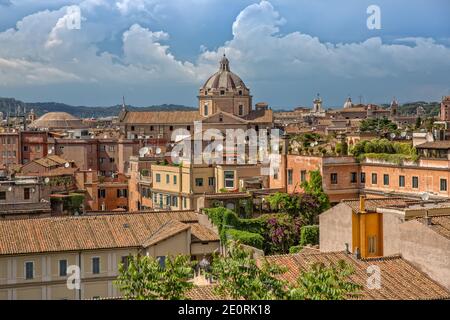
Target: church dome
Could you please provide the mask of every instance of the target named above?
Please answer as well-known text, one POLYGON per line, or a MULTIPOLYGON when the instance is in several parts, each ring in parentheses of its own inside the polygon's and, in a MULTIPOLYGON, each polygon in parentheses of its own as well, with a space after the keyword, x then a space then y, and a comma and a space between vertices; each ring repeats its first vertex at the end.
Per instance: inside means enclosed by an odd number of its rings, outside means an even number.
POLYGON ((34 121, 30 124, 30 127, 40 129, 77 129, 86 128, 87 126, 83 124, 82 120, 68 113, 64 112, 50 112, 43 115, 39 118, 34 121))
POLYGON ((242 89, 247 89, 244 83, 240 77, 230 71, 229 62, 225 55, 224 55, 220 62, 220 66, 219 71, 213 74, 205 83, 200 89, 206 90, 215 89, 227 89, 231 90, 242 89))
POLYGON ((344 104, 343 108, 345 109, 350 108, 354 107, 353 106, 353 105, 352 101, 350 97, 348 97, 344 104))

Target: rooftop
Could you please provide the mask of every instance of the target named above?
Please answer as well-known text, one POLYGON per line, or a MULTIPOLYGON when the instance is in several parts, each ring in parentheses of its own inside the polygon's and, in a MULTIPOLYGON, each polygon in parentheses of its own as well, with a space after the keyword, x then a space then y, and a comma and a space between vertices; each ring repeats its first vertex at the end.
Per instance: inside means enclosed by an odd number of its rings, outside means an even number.
POLYGON ((0 220, 0 255, 20 254, 50 252, 99 249, 132 247, 140 247, 153 244, 179 232, 181 226, 186 229, 193 226, 191 231, 194 239, 205 239, 205 233, 210 239, 219 240, 217 235, 215 239, 212 234, 207 234, 203 226, 195 226, 198 222, 198 215, 193 211, 166 211, 168 212, 121 213, 115 212, 99 215, 73 216, 7 220, 0 220))
POLYGON ((395 256, 372 259, 367 259, 359 260, 350 255, 343 252, 332 252, 328 253, 319 253, 297 254, 266 256, 269 263, 273 263, 287 267, 287 271, 281 278, 290 282, 294 282, 302 271, 306 270, 314 263, 321 262, 327 265, 342 260, 353 266, 355 273, 349 277, 354 282, 362 286, 358 299, 371 300, 415 300, 446 299, 450 299, 450 292, 432 280, 399 256, 395 256), (367 268, 370 266, 376 266, 380 268, 381 274, 381 289, 369 289, 367 286, 367 268))
MULTIPOLYGON (((428 225, 432 230, 444 237, 448 239, 450 239, 450 215, 444 215, 442 216, 434 216, 430 217, 431 221, 431 225, 428 225)), ((421 218, 417 218, 418 221, 423 223, 427 225, 427 223, 426 218, 422 217, 421 218)))

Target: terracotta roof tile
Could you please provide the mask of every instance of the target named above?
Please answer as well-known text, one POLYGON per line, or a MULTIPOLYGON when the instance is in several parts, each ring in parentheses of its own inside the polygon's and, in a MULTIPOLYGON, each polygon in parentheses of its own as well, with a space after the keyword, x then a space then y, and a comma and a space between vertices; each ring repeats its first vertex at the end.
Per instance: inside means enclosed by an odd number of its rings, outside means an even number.
MULTIPOLYGON (((405 206, 410 203, 417 203, 417 200, 408 200, 404 198, 365 198, 365 210, 369 212, 376 212, 376 208, 384 207, 405 206)), ((347 199, 342 201, 350 206, 354 212, 359 212, 360 206, 360 199, 347 199)))
POLYGON ((197 223, 192 223, 191 226, 192 241, 195 242, 220 241, 218 234, 209 228, 205 226, 201 225, 197 223))
POLYGON ((170 237, 186 230, 190 228, 190 226, 188 225, 175 220, 170 220, 164 224, 157 230, 146 240, 144 241, 143 246, 146 247, 156 244, 170 237))
MULTIPOLYGON (((428 226, 432 229, 432 230, 446 238, 450 239, 450 215, 444 215, 442 216, 434 216, 430 217, 431 219, 431 225, 428 226)), ((420 217, 422 218, 417 218, 417 220, 427 225, 426 218, 420 217)))
POLYGON ((195 121, 203 119, 203 118, 198 111, 162 111, 158 112, 142 111, 128 111, 122 121, 123 123, 138 124, 156 124, 160 123, 165 124, 189 124, 195 121))
POLYGON ((98 215, 40 218, 5 220, 0 220, 0 255, 80 250, 127 247, 139 247, 164 224, 171 220, 187 223, 198 222, 197 213, 184 211, 179 212, 173 211, 171 212, 125 213, 98 215))
POLYGON ((333 263, 334 264, 342 260, 353 266, 355 273, 349 277, 352 281, 361 285, 362 289, 359 293, 359 299, 376 300, 403 300, 450 299, 450 292, 432 280, 427 276, 415 268, 405 260, 398 256, 359 260, 350 255, 343 252, 333 252, 329 253, 307 254, 275 255, 277 256, 266 256, 269 263, 275 263, 287 267, 287 272, 280 277, 290 282, 294 282, 302 271, 307 270, 313 263, 320 262, 327 264, 333 263), (367 268, 374 265, 379 267, 381 272, 381 289, 371 289, 367 288, 367 278, 368 280, 367 268))

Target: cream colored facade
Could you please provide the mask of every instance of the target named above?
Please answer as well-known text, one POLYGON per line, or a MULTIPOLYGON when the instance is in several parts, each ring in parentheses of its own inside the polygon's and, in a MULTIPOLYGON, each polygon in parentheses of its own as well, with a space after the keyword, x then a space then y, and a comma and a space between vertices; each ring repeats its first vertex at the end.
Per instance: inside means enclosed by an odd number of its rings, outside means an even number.
MULTIPOLYGON (((205 194, 218 193, 224 191, 237 191, 243 189, 243 182, 247 179, 253 179, 257 177, 265 178, 261 176, 261 165, 239 165, 235 164, 225 165, 193 165, 183 162, 181 166, 173 165, 152 165, 151 169, 152 181, 152 187, 151 191, 154 208, 176 210, 199 210, 197 199, 205 194)), ((268 187, 268 179, 265 186, 268 187)))

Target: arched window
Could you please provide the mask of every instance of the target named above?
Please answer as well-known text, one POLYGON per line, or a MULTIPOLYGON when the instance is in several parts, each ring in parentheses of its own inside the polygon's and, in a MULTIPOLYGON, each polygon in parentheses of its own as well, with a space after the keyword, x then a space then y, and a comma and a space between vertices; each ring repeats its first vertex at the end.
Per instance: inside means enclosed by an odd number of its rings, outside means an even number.
POLYGON ((208 114, 208 105, 204 105, 204 116, 207 116, 208 114))

